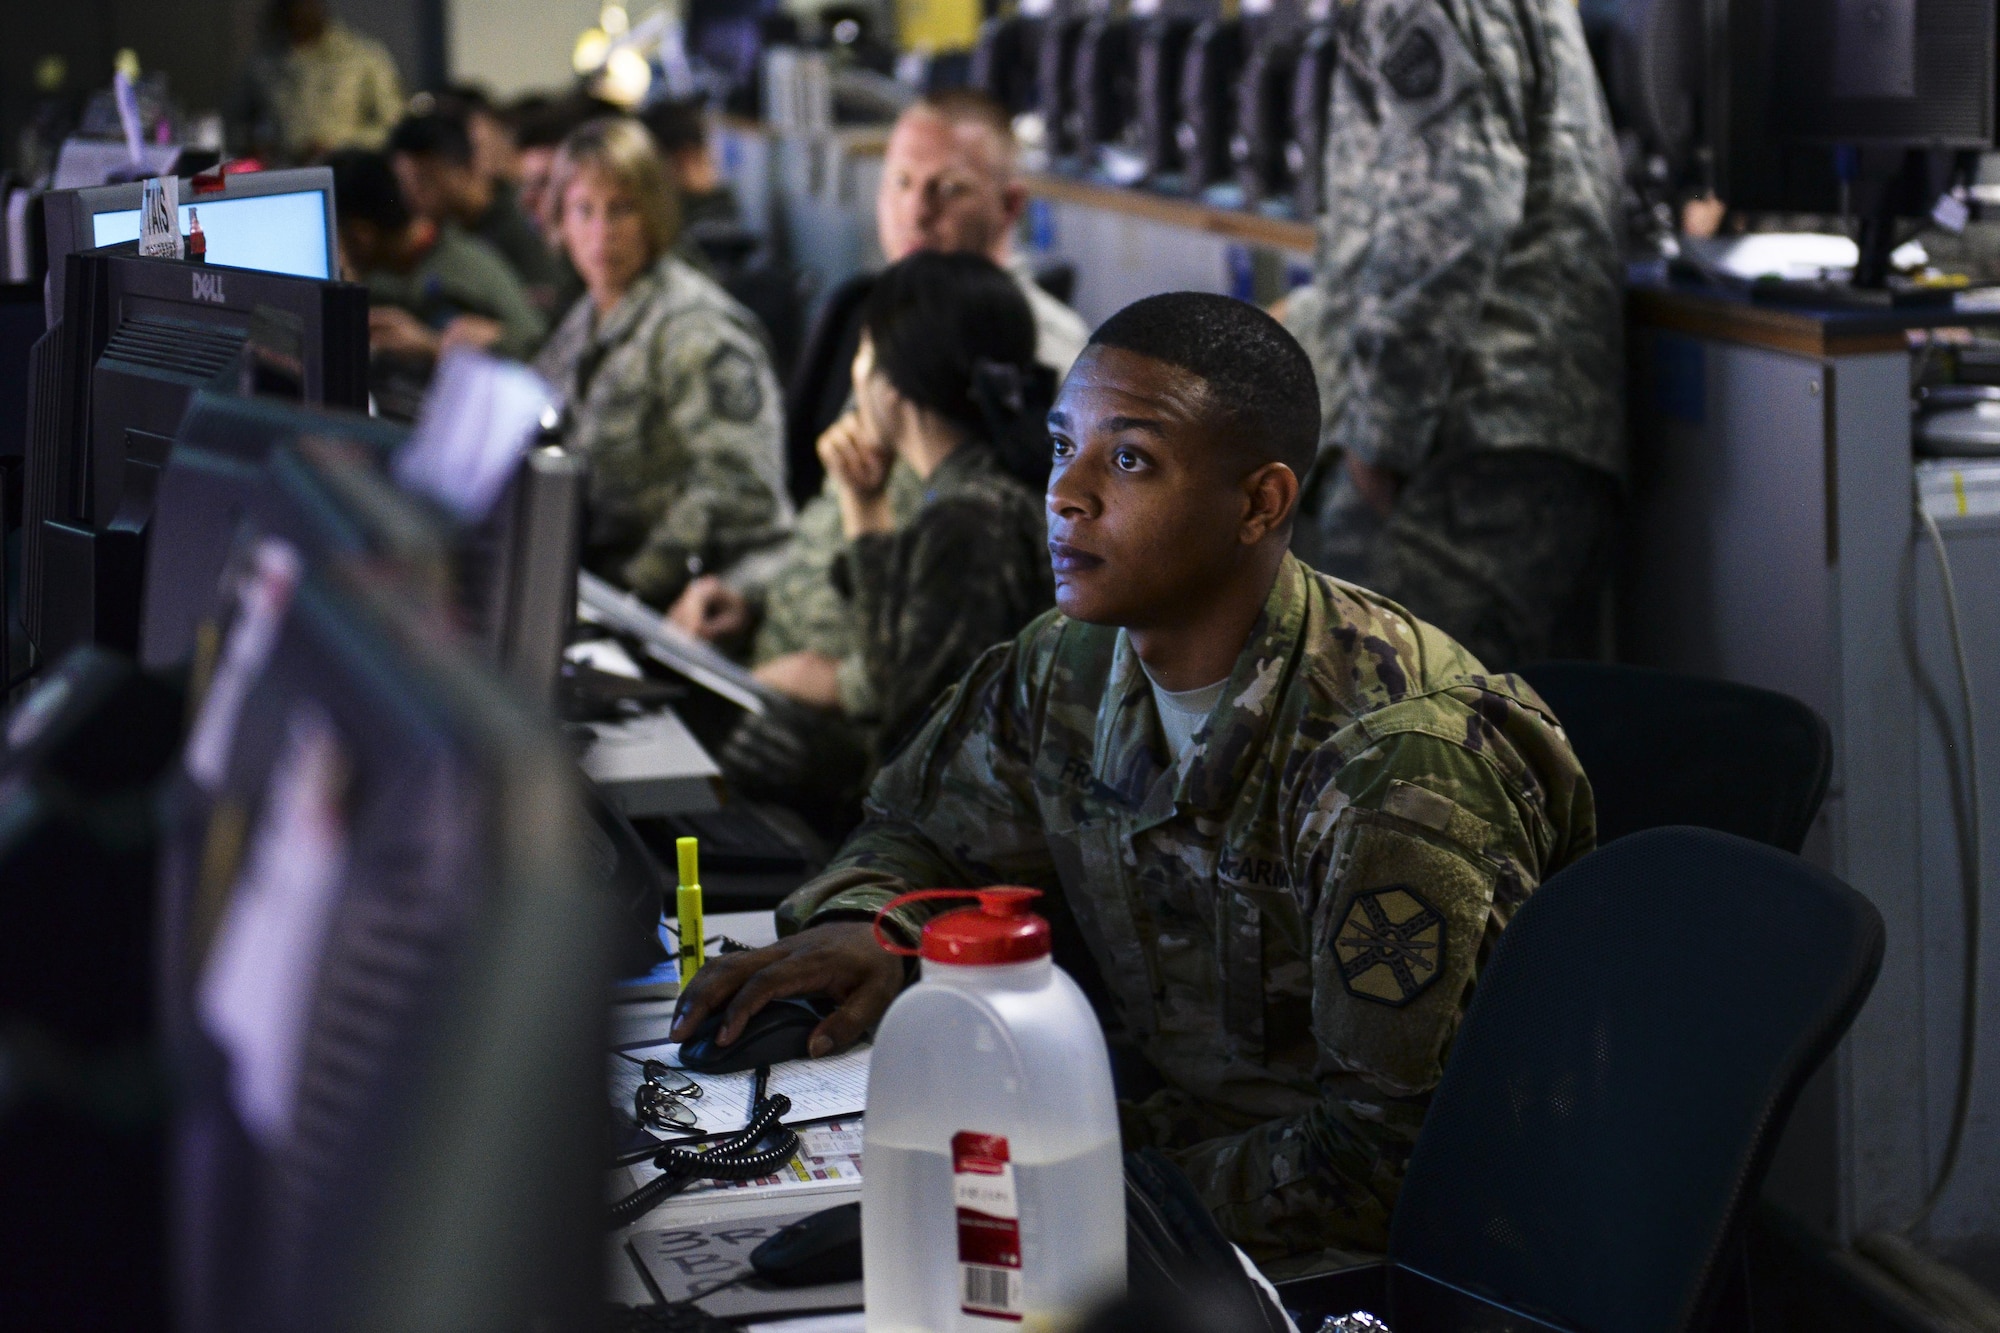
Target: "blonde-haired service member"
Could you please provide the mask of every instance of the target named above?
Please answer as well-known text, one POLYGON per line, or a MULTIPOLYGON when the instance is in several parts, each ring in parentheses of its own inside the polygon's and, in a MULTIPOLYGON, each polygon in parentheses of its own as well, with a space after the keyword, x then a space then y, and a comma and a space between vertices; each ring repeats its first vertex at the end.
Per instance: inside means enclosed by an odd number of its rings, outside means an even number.
POLYGON ((552 229, 586 287, 535 362, 565 398, 564 443, 588 456, 592 467, 584 559, 586 566, 657 605, 668 605, 692 576, 729 570, 782 539, 794 516, 785 488, 780 390, 755 318, 716 283, 673 255, 678 219, 677 200, 650 137, 636 121, 616 118, 591 121, 568 136, 556 160, 548 197, 552 229))

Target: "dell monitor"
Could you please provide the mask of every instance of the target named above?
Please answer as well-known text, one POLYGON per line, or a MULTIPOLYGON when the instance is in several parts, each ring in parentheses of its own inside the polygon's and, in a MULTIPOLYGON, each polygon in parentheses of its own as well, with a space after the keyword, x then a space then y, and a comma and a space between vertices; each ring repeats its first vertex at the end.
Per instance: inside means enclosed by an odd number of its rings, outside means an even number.
MULTIPOLYGON (((180 229, 186 236, 197 214, 207 242, 206 263, 213 267, 245 268, 297 277, 326 279, 338 277, 333 181, 329 167, 306 168, 195 178, 181 182, 180 229)), ((51 192, 43 198, 49 265, 51 322, 62 309, 65 258, 69 254, 139 239, 141 182, 51 192)))
POLYGON ((131 653, 137 650, 145 547, 158 481, 190 401, 197 392, 271 392, 317 406, 362 409, 366 403, 367 305, 365 289, 353 285, 137 256, 129 246, 70 255, 63 319, 37 345, 31 384, 30 425, 24 492, 24 620, 43 662, 79 642, 96 642, 131 653))

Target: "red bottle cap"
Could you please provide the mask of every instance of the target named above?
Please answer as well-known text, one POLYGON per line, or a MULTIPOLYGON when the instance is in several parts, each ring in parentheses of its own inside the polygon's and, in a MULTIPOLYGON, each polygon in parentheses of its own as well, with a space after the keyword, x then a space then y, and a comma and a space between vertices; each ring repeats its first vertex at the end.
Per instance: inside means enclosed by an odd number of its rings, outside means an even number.
POLYGON ((878 911, 873 925, 877 941, 885 950, 900 956, 919 956, 932 961, 960 965, 1010 964, 1048 956, 1052 950, 1048 920, 1028 910, 1032 900, 1042 895, 1040 890, 1021 887, 997 887, 980 889, 926 889, 897 896, 878 911), (892 943, 881 931, 881 916, 903 903, 936 898, 977 898, 978 906, 945 913, 925 925, 918 950, 892 943))

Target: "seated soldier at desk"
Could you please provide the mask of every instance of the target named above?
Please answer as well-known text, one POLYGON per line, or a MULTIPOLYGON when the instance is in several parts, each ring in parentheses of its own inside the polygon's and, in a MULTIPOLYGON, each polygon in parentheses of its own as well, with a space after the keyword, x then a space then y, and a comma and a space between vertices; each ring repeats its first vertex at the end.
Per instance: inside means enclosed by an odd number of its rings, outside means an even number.
POLYGON ((1044 418, 1054 377, 1037 365, 1035 317, 1012 277, 981 255, 919 251, 880 274, 866 298, 853 376, 857 408, 830 427, 819 440, 840 527, 829 570, 795 533, 774 596, 822 579, 834 588, 830 633, 854 647, 844 660, 806 649, 763 660, 755 674, 797 705, 745 717, 717 757, 734 790, 786 803, 822 823, 851 828, 870 770, 921 724, 931 703, 991 645, 1014 635, 1052 602, 1040 479, 1049 455, 1044 418), (900 516, 891 495, 891 467, 905 467, 920 487, 915 512, 900 516))
POLYGON ((558 153, 548 199, 563 246, 588 290, 560 322, 534 364, 566 400, 564 444, 590 459, 589 509, 584 565, 659 607, 669 605, 693 576, 727 570, 782 540, 794 516, 785 484, 779 388, 760 328, 750 312, 673 252, 679 217, 664 166, 644 128, 628 118, 604 118, 575 129, 558 153))
POLYGON ((503 356, 523 358, 532 353, 546 332, 546 323, 498 252, 453 226, 416 215, 405 200, 386 155, 366 150, 345 150, 327 157, 334 176, 339 245, 345 276, 368 287, 370 303, 371 389, 384 416, 410 417, 440 356, 457 344, 482 348, 503 356))
MULTIPOLYGON (((1517 678, 1492 676, 1445 635, 1374 594, 1316 573, 1286 553, 1299 483, 1318 442, 1317 386, 1305 352, 1266 314, 1225 298, 1184 292, 1141 300, 1104 324, 1070 374, 1050 415, 1056 461, 1046 497, 1058 608, 984 656, 873 784, 866 821, 825 872, 782 904, 779 944, 709 963, 683 996, 676 1037, 721 1008, 725 1043, 770 999, 819 992, 841 1002, 810 1039, 825 1054, 868 1033, 906 982, 903 963, 874 944, 868 921, 893 895, 914 887, 1029 884, 1059 898, 1074 918, 1108 992, 1110 1016, 1165 1079, 1165 1090, 1121 1108, 1126 1147, 1160 1146, 1183 1167, 1227 1234, 1277 1277, 1328 1266, 1346 1252, 1383 1249, 1402 1173, 1480 965, 1501 929, 1539 883, 1594 844, 1591 788, 1546 706, 1517 678)), ((927 914, 904 906, 885 924, 914 938, 927 914)))

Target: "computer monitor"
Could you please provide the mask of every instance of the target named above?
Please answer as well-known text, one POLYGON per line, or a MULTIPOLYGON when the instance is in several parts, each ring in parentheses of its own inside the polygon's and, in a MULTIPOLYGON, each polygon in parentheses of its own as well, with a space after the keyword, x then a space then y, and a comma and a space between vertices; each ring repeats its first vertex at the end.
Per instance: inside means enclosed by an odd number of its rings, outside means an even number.
POLYGON ((1620 8, 1602 37, 1612 106, 1683 189, 1712 190, 1735 211, 1849 215, 1864 220, 1862 280, 1879 286, 1897 218, 1926 215, 1946 181, 1932 158, 1991 147, 1996 131, 1995 0, 1898 0, 1886 4, 1830 3, 1825 0, 1659 0, 1620 8))
POLYGON ((32 380, 24 507, 24 608, 27 631, 45 662, 78 642, 98 642, 131 653, 137 651, 145 545, 160 475, 190 400, 198 392, 274 392, 316 406, 362 409, 366 403, 367 309, 365 289, 348 284, 140 257, 128 246, 70 255, 63 319, 37 345, 32 380))
POLYGON ((169 1160, 178 1324, 217 1332, 585 1327, 602 1297, 602 1076, 610 903, 584 870, 573 768, 553 734, 379 570, 309 562, 274 536, 253 547, 171 798, 160 894, 160 984, 170 1058, 182 1089, 169 1160))
POLYGON ((493 660, 536 701, 551 703, 574 610, 584 475, 583 459, 555 447, 533 448, 556 424, 555 393, 542 378, 524 366, 463 349, 447 356, 433 379, 406 447, 396 458, 392 471, 399 486, 446 509, 459 523, 458 564, 462 607, 493 660))
MULTIPOLYGON (((207 243, 206 263, 212 267, 246 268, 298 277, 327 279, 338 276, 333 182, 330 167, 311 167, 221 176, 216 187, 196 189, 196 178, 181 181, 180 226, 185 236, 197 212, 207 243)), ((51 192, 43 198, 50 279, 50 319, 62 309, 65 257, 71 253, 138 240, 142 182, 51 192)))
POLYGON ((356 413, 315 410, 268 398, 251 398, 200 391, 195 394, 159 478, 146 556, 139 659, 149 669, 162 670, 185 664, 194 648, 197 627, 213 613, 224 568, 236 536, 251 513, 267 477, 267 463, 277 451, 310 440, 351 444, 368 466, 382 468, 409 435, 406 427, 356 413))

